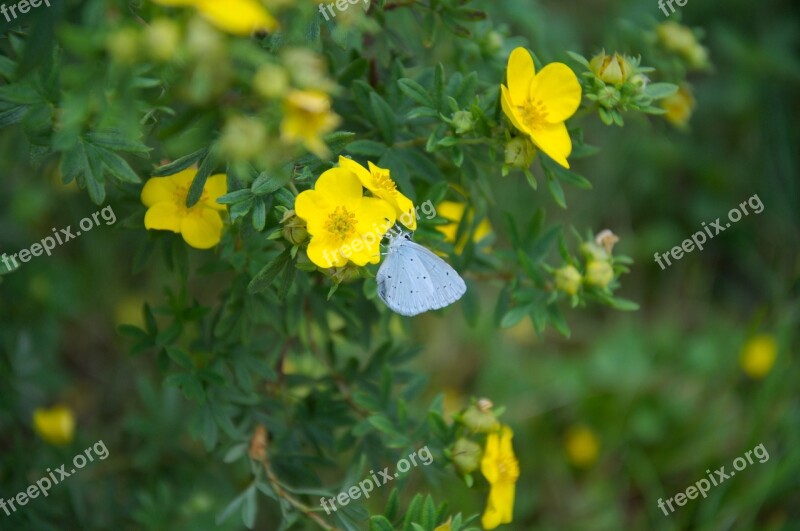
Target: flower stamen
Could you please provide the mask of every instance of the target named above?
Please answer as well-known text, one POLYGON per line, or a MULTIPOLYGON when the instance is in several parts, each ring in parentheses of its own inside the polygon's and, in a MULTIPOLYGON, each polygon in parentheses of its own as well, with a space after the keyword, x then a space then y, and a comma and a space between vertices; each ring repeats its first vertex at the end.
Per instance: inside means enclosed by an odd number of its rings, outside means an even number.
POLYGON ((344 241, 351 233, 355 231, 356 221, 356 215, 343 206, 337 206, 329 216, 325 225, 325 229, 338 241, 344 241))

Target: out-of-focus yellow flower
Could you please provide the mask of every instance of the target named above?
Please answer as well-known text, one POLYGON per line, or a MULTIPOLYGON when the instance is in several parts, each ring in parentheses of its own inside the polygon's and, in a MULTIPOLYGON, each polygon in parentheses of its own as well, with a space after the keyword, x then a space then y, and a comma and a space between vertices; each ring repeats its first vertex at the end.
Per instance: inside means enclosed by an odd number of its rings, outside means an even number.
POLYGON ((555 284, 557 289, 569 295, 575 295, 579 289, 583 280, 580 272, 573 265, 568 265, 558 269, 555 273, 555 284))
POLYGON ((519 47, 512 52, 509 58, 507 69, 507 78, 508 86, 501 85, 501 103, 505 114, 517 129, 530 137, 536 146, 565 168, 570 168, 567 159, 572 149, 571 140, 564 122, 575 113, 581 102, 581 87, 575 74, 568 66, 562 63, 552 63, 546 66, 537 75, 531 55, 526 49, 519 47))
POLYGON ((190 186, 197 172, 196 168, 189 168, 171 176, 150 178, 146 183, 141 194, 142 203, 148 207, 144 221, 147 230, 166 230, 181 234, 185 242, 192 247, 199 249, 208 249, 218 244, 221 238, 223 225, 222 212, 226 212, 226 205, 217 204, 216 200, 227 192, 226 176, 222 174, 213 175, 208 178, 199 201, 190 208, 185 207, 190 186))
POLYGON ((593 431, 585 426, 580 425, 571 427, 566 434, 564 442, 567 456, 570 463, 577 467, 586 467, 592 465, 597 459, 599 452, 599 443, 597 438, 593 431))
POLYGON ((620 85, 626 81, 631 74, 633 69, 627 58, 623 55, 616 54, 608 55, 604 51, 592 58, 590 65, 591 70, 603 81, 610 84, 620 85))
POLYGON ((678 91, 660 101, 660 106, 666 110, 665 118, 671 123, 679 128, 685 128, 690 119, 696 104, 689 85, 685 84, 680 86, 678 91))
POLYGON ((767 375, 771 370, 775 362, 777 355, 777 345, 775 339, 769 335, 763 334, 754 337, 747 341, 742 349, 740 359, 741 366, 744 372, 753 379, 760 379, 767 375))
POLYGON ((353 160, 340 155, 339 162, 340 166, 349 170, 357 176, 363 186, 375 196, 384 200, 392 206, 399 221, 412 231, 417 228, 414 206, 411 200, 398 191, 395 183, 390 176, 390 170, 381 168, 368 161, 369 171, 353 160))
POLYGON ((169 61, 174 57, 178 50, 181 36, 180 31, 176 23, 168 19, 160 18, 153 21, 146 29, 144 35, 144 42, 148 52, 151 57, 159 61, 169 61))
POLYGON ((341 267, 350 261, 359 266, 380 262, 380 241, 390 227, 396 222, 395 209, 383 199, 372 197, 364 197, 361 183, 356 175, 347 167, 338 167, 327 170, 319 177, 313 190, 301 192, 295 200, 295 214, 306 221, 308 233, 312 236, 306 253, 313 263, 322 268, 341 267))
POLYGON ((705 47, 700 44, 691 29, 675 22, 670 21, 660 24, 655 31, 659 39, 667 49, 676 52, 685 58, 690 66, 697 68, 703 68, 708 66, 708 53, 705 47))
POLYGON ((222 133, 219 144, 221 151, 232 159, 245 161, 253 159, 265 151, 268 135, 265 125, 259 119, 236 115, 227 120, 222 133))
POLYGON ((606 261, 602 261, 590 260, 586 266, 586 271, 585 280, 587 284, 595 286, 602 289, 607 287, 614 278, 614 274, 613 269, 610 263, 606 261))
POLYGON ((486 445, 481 463, 481 472, 490 484, 490 491, 486 508, 481 520, 483 527, 488 530, 494 529, 500 525, 512 522, 515 493, 515 485, 519 475, 519 465, 514 452, 512 444, 513 432, 508 426, 502 426, 499 431, 488 435, 486 445))
POLYGON ((67 444, 73 440, 75 428, 75 420, 73 412, 69 408, 62 406, 56 406, 50 409, 36 408, 33 414, 33 427, 37 434, 46 442, 53 445, 63 445, 67 444))
POLYGON ((155 3, 166 6, 187 7, 193 7, 206 19, 215 26, 224 31, 235 35, 246 36, 257 30, 274 31, 278 26, 278 21, 257 0, 154 0, 155 3))
POLYGON ((288 142, 302 141, 306 148, 319 157, 323 158, 329 156, 329 150, 321 137, 336 128, 341 120, 339 116, 332 112, 330 97, 323 92, 314 90, 294 90, 289 93, 284 101, 284 117, 281 124, 281 137, 288 142))
MULTIPOLYGON (((473 219, 474 213, 472 209, 467 210, 467 205, 461 202, 447 201, 443 201, 437 205, 437 213, 442 217, 453 222, 443 225, 437 225, 436 229, 444 235, 447 242, 454 243, 455 254, 461 254, 466 246, 469 236, 465 234, 460 241, 456 243, 456 238, 458 227, 466 211, 467 213, 467 223, 471 224, 473 219)), ((477 226, 472 236, 472 241, 477 244, 492 233, 492 227, 488 219, 483 219, 477 226)))

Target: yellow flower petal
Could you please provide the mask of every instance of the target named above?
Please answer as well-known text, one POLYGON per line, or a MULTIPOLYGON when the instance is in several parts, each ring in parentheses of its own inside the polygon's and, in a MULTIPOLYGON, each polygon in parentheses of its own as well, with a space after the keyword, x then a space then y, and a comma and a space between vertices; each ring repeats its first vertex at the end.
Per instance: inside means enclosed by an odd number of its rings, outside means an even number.
POLYGON ((515 496, 515 485, 512 483, 499 483, 501 484, 492 485, 487 503, 487 506, 481 520, 482 525, 487 531, 495 528, 502 524, 512 523, 513 517, 513 508, 515 496))
POLYGON ((311 236, 321 234, 324 230, 324 225, 331 208, 330 203, 324 195, 314 190, 307 190, 302 192, 296 197, 294 206, 296 215, 307 223, 307 230, 311 236))
POLYGON ((523 121, 517 111, 516 107, 513 103, 507 87, 501 84, 501 102, 502 108, 505 114, 512 123, 513 126, 521 132, 529 134, 529 129, 523 125, 523 121))
POLYGON ((390 227, 394 225, 396 218, 394 209, 383 199, 364 197, 355 212, 357 221, 356 229, 358 233, 363 235, 369 233, 377 235, 380 239, 390 227))
POLYGON ((257 0, 201 0, 195 5, 199 12, 210 22, 222 30, 232 34, 246 36, 257 30, 274 31, 278 26, 277 20, 271 15, 266 10, 257 0))
POLYGON ((307 249, 307 254, 310 260, 316 265, 321 268, 340 267, 346 265, 348 260, 341 251, 340 245, 327 235, 323 234, 312 238, 307 249))
POLYGON ((568 66, 562 63, 552 63, 545 66, 535 77, 530 87, 530 101, 542 103, 546 112, 545 120, 550 123, 556 123, 565 121, 575 113, 581 103, 581 88, 576 75, 568 66))
POLYGON ((531 84, 534 81, 535 69, 534 63, 529 51, 522 47, 518 47, 512 51, 509 57, 507 69, 507 76, 508 88, 510 93, 511 101, 519 105, 526 101, 528 97, 531 84))
POLYGON ((344 156, 339 156, 339 166, 350 171, 358 178, 362 185, 364 187, 372 191, 372 175, 366 168, 357 162, 344 156))
POLYGON ((534 144, 559 164, 566 168, 570 168, 567 158, 571 152, 572 148, 571 139, 569 135, 565 123, 561 123, 549 124, 543 127, 532 130, 530 134, 531 138, 534 144))
POLYGON ((188 193, 188 189, 193 181, 197 173, 198 169, 194 167, 190 167, 179 172, 168 176, 165 178, 172 181, 176 187, 181 187, 186 189, 185 192, 188 193))
POLYGON ((208 249, 213 247, 218 244, 221 238, 223 223, 219 213, 213 209, 200 206, 191 209, 188 214, 183 218, 180 231, 186 243, 192 247, 199 249, 208 249))
POLYGON ((161 202, 172 202, 178 189, 178 187, 173 180, 165 177, 155 177, 148 180, 143 187, 141 195, 141 201, 145 206, 150 207, 161 202))
POLYGON ((182 220, 185 215, 185 209, 170 201, 163 201, 152 206, 147 210, 144 221, 145 228, 149 230, 166 230, 178 233, 181 231, 182 220))
POLYGON ((209 177, 206 182, 203 195, 205 206, 221 211, 225 211, 227 207, 216 202, 218 198, 227 193, 227 178, 225 174, 216 174, 209 177))
POLYGON ((396 208, 397 220, 409 229, 414 232, 417 228, 417 218, 413 203, 410 199, 398 191, 396 191, 394 195, 394 201, 396 208))
POLYGON ((341 205, 351 208, 355 208, 355 204, 362 198, 363 194, 362 185, 356 176, 349 170, 342 168, 332 168, 322 173, 314 185, 314 190, 324 196, 329 203, 341 205))

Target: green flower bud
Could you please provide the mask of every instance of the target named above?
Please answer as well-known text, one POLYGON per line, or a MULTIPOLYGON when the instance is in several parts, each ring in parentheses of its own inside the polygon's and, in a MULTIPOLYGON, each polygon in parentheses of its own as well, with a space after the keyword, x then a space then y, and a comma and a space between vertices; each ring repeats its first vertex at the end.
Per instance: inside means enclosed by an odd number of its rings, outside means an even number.
POLYGON ((499 53, 502 49, 503 44, 504 40, 503 36, 497 31, 490 31, 486 37, 484 49, 489 55, 493 55, 499 53))
POLYGON ((615 53, 610 57, 603 52, 593 58, 590 62, 590 67, 593 73, 604 82, 615 85, 619 85, 625 82, 631 74, 633 70, 632 66, 625 56, 615 53))
POLYGON ((612 86, 607 86, 602 88, 598 94, 598 102, 604 107, 608 109, 612 109, 616 107, 620 103, 621 99, 621 95, 619 91, 612 86))
POLYGON ((579 271, 572 265, 568 265, 557 270, 555 274, 555 283, 558 290, 570 295, 575 295, 578 291, 582 282, 582 277, 579 271))
POLYGON ((587 284, 601 288, 606 288, 614 278, 614 273, 611 264, 607 261, 591 261, 587 263, 586 272, 586 277, 585 277, 587 284))
POLYGON ((463 474, 468 474, 478 469, 482 453, 480 445, 475 442, 465 438, 459 438, 453 446, 452 455, 452 461, 456 469, 463 474))
POLYGON ((474 119, 471 111, 459 110, 452 115, 452 124, 455 128, 455 132, 458 136, 472 130, 474 124, 474 119))
POLYGON ((468 428, 476 432, 490 432, 500 427, 497 419, 491 409, 485 409, 483 410, 476 405, 473 405, 468 407, 460 417, 460 421, 468 428))
POLYGON ((527 138, 521 137, 515 137, 508 141, 505 148, 505 164, 512 167, 520 169, 525 169, 529 167, 536 155, 537 151, 535 147, 527 138))
POLYGON ((580 253, 584 256, 587 261, 595 260, 598 261, 603 261, 608 259, 608 254, 605 249, 595 242, 588 241, 581 244, 579 248, 580 253))
POLYGON ((308 239, 308 234, 306 224, 301 218, 297 217, 294 210, 290 210, 285 212, 281 222, 283 226, 282 231, 283 237, 288 241, 294 245, 299 245, 308 239))

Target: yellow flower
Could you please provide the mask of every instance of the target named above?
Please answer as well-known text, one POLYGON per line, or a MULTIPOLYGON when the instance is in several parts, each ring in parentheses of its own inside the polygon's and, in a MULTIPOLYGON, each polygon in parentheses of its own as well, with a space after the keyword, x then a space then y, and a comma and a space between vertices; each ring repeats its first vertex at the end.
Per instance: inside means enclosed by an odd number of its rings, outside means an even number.
MULTIPOLYGON (((437 205, 437 213, 442 217, 451 221, 452 223, 436 226, 436 229, 445 236, 445 241, 455 244, 455 254, 461 254, 466 246, 468 236, 465 234, 459 242, 455 243, 458 227, 466 211, 467 213, 467 223, 471 225, 474 214, 472 209, 467 210, 467 206, 465 203, 450 201, 443 201, 437 205)), ((477 226, 472 236, 472 241, 477 244, 485 239, 492 231, 492 227, 488 219, 483 219, 477 226)))
POLYGON ((489 434, 481 463, 481 471, 491 486, 486 508, 481 521, 484 528, 490 530, 503 524, 512 522, 515 491, 515 484, 519 476, 519 466, 511 442, 513 435, 512 430, 507 426, 502 426, 499 432, 489 434))
POLYGON ((507 69, 508 86, 501 85, 501 100, 503 111, 515 127, 524 134, 528 135, 536 146, 565 168, 570 168, 567 159, 572 149, 571 140, 564 122, 575 113, 581 101, 581 88, 575 73, 563 63, 552 63, 546 66, 537 74, 530 54, 526 49, 519 47, 512 52, 509 58, 507 69))
POLYGON ((565 447, 568 459, 574 466, 581 467, 589 466, 595 462, 599 453, 599 443, 594 433, 587 426, 573 426, 567 432, 565 438, 565 447))
POLYGON ((763 378, 771 371, 777 356, 777 347, 775 339, 769 335, 762 334, 752 338, 746 343, 742 349, 740 360, 743 371, 752 378, 757 379, 763 378))
POLYGON ((75 419, 73 413, 69 408, 62 406, 56 406, 50 409, 46 409, 36 408, 33 414, 33 425, 36 432, 45 442, 55 445, 63 445, 72 441, 75 429, 75 419))
POLYGON ((687 84, 682 84, 677 92, 667 97, 660 101, 660 106, 666 110, 665 118, 671 123, 677 127, 682 128, 686 127, 695 107, 696 103, 690 88, 687 84))
POLYGON ((301 141, 309 151, 321 158, 328 157, 329 151, 321 136, 333 130, 340 122, 340 117, 331 111, 331 101, 329 96, 323 92, 314 90, 292 90, 284 100, 284 117, 281 124, 281 137, 288 142, 301 141))
POLYGON ((697 68, 704 68, 708 66, 708 51, 698 41, 695 35, 691 29, 678 23, 669 21, 659 25, 656 29, 657 36, 667 49, 675 52, 683 56, 687 61, 690 66, 697 68))
POLYGON ((390 170, 381 168, 368 161, 369 171, 361 165, 351 159, 340 156, 338 165, 349 170, 357 176, 363 186, 375 196, 384 200, 392 206, 400 222, 411 230, 416 230, 416 217, 413 202, 398 191, 395 183, 390 176, 390 170))
POLYGON ((306 221, 308 233, 312 236, 306 253, 313 263, 322 268, 341 267, 350 261, 359 266, 380 262, 380 241, 388 229, 395 223, 396 218, 394 208, 383 199, 363 196, 362 186, 357 176, 348 168, 338 167, 327 170, 319 177, 313 190, 301 192, 295 200, 296 215, 306 221))
POLYGON ((277 20, 256 0, 153 0, 154 2, 164 6, 193 7, 207 20, 221 30, 236 35, 246 36, 257 30, 274 31, 278 26, 277 20))
POLYGON ((223 223, 221 213, 226 211, 226 206, 216 203, 217 198, 227 193, 226 175, 222 174, 213 175, 208 178, 199 201, 192 208, 187 208, 186 204, 189 188, 198 170, 190 168, 170 176, 152 178, 146 182, 141 194, 141 200, 148 209, 144 218, 145 227, 149 230, 168 230, 182 235, 186 243, 192 247, 200 249, 208 249, 218 244, 221 238, 223 223))

